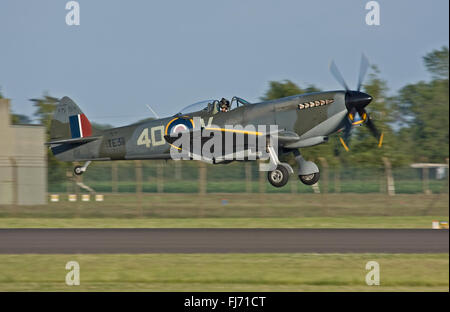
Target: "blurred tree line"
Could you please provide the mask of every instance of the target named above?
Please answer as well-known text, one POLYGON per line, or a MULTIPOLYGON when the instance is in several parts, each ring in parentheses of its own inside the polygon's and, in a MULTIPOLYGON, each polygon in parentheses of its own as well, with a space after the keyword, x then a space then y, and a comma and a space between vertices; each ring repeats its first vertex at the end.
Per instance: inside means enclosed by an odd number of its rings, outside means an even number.
MULTIPOLYGON (((389 157, 394 166, 401 166, 417 161, 443 162, 449 154, 449 90, 448 47, 443 47, 429 53, 423 57, 424 64, 431 76, 431 81, 422 81, 404 86, 393 96, 388 96, 388 86, 375 65, 371 67, 366 84, 364 84, 364 91, 373 96, 374 99, 367 109, 380 131, 384 133, 383 148, 377 148, 377 141, 370 134, 366 126, 357 127, 353 129, 349 152, 346 152, 340 144, 336 134, 332 136, 329 143, 305 149, 302 151, 306 158, 313 159, 320 157, 325 157, 331 165, 344 165, 348 164, 365 166, 381 165, 381 156, 389 157)), ((269 87, 261 99, 270 100, 303 93, 322 91, 317 86, 309 85, 304 88, 289 80, 282 81, 269 81, 269 87)), ((34 114, 40 123, 46 126, 48 136, 53 112, 58 100, 45 92, 43 97, 31 100, 36 109, 34 114)), ((72 165, 58 162, 49 151, 48 157, 49 168, 67 170, 72 165)), ((31 122, 27 116, 13 114, 13 123, 27 123, 31 122)), ((55 177, 60 175, 60 170, 49 170, 49 181, 54 171, 55 177)), ((109 125, 93 124, 94 127, 101 129, 110 127, 109 125)))

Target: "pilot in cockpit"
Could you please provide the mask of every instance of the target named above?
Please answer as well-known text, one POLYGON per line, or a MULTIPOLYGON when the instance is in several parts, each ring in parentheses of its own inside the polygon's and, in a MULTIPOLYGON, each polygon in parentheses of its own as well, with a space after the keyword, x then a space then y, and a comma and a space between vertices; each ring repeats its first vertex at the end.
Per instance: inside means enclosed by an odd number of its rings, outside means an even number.
POLYGON ((230 109, 230 103, 227 99, 223 98, 222 98, 219 103, 220 111, 223 112, 228 112, 230 109))

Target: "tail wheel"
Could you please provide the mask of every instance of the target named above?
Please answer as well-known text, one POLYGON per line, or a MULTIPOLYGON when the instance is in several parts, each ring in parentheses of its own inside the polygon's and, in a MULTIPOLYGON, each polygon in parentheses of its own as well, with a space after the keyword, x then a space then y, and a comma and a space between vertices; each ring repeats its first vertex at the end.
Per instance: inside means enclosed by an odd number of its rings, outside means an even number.
POLYGON ((82 166, 76 166, 73 171, 75 175, 82 175, 84 171, 82 170, 82 166))
POLYGON ((299 175, 299 178, 302 183, 306 185, 311 185, 315 184, 319 181, 320 175, 320 173, 319 172, 308 175, 299 175))
POLYGON ((275 187, 282 187, 287 184, 287 183, 289 179, 289 173, 287 169, 283 166, 282 165, 278 165, 276 169, 268 172, 268 179, 269 183, 275 187))

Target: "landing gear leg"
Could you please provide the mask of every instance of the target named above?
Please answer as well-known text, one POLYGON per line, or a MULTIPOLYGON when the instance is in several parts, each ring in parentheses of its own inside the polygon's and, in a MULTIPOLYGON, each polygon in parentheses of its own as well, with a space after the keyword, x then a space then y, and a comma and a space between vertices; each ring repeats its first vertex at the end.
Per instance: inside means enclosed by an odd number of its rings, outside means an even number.
POLYGON ((90 165, 91 161, 87 161, 83 166, 78 166, 74 167, 74 171, 73 169, 75 175, 81 175, 86 171, 88 166, 90 165))
POLYGON ((298 176, 301 182, 306 185, 312 185, 318 182, 320 177, 320 173, 319 170, 317 166, 314 162, 308 161, 305 160, 300 153, 296 148, 293 152, 295 157, 295 159, 299 167, 298 176))
POLYGON ((270 184, 276 187, 282 187, 287 184, 289 178, 289 174, 294 172, 288 163, 281 163, 278 158, 277 154, 273 147, 269 143, 267 147, 270 157, 269 161, 271 168, 276 168, 268 172, 268 180, 270 184))

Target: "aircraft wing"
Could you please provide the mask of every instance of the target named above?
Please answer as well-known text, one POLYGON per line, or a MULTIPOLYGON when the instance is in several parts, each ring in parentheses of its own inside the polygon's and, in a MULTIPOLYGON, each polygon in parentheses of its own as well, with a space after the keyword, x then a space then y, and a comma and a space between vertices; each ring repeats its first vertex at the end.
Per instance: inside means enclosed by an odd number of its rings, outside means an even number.
MULTIPOLYGON (((296 133, 288 131, 282 130, 276 130, 278 131, 263 133, 265 132, 252 132, 236 130, 231 130, 219 128, 218 129, 212 128, 206 128, 206 129, 210 131, 232 131, 238 133, 243 133, 247 135, 259 135, 257 136, 266 135, 271 135, 277 137, 279 142, 285 144, 296 142, 300 140, 300 137, 296 133)), ((180 136, 172 136, 166 135, 164 137, 169 144, 171 144, 180 136)), ((207 140, 211 137, 201 137, 202 143, 207 140)), ((190 129, 191 140, 194 131, 190 129)), ((203 131, 205 128, 202 128, 196 131, 203 131)))

